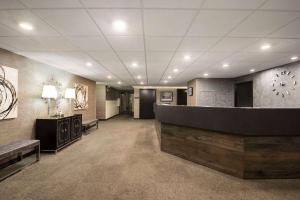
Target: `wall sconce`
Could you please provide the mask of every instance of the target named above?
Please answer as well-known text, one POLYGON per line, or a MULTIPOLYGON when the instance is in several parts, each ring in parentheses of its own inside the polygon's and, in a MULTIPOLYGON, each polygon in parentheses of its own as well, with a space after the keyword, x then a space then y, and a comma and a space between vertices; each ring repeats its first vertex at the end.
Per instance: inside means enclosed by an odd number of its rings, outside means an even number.
POLYGON ((43 98, 47 99, 48 107, 48 117, 50 114, 50 100, 52 99, 56 99, 58 95, 57 92, 56 87, 52 85, 44 85, 43 88, 42 94, 42 98, 43 98))
POLYGON ((71 108, 72 110, 71 105, 71 100, 74 99, 75 99, 75 89, 73 88, 67 88, 65 91, 65 98, 68 99, 69 99, 69 115, 71 115, 71 108))

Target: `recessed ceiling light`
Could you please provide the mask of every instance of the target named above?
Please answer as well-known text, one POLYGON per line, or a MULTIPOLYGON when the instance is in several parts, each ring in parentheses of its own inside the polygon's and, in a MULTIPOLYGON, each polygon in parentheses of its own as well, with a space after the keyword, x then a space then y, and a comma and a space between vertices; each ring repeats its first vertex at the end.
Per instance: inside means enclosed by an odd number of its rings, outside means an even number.
POLYGON ((107 76, 108 79, 112 79, 112 76, 110 75, 107 76))
POLYGON ((119 86, 121 84, 123 83, 120 81, 118 81, 119 86))
POLYGON ((207 77, 209 74, 208 73, 204 73, 203 76, 207 77))
POLYGON ((132 67, 138 67, 138 63, 136 62, 132 62, 131 66, 132 64, 132 67))
POLYGON ((290 59, 294 61, 294 60, 298 60, 298 56, 294 56, 290 58, 290 59))
POLYGON ((144 82, 140 82, 141 85, 144 85, 144 82))
POLYGON ((30 24, 25 22, 21 22, 20 24, 19 22, 19 25, 22 29, 27 30, 33 30, 33 26, 30 24))
POLYGON ((86 66, 91 67, 92 65, 92 63, 90 62, 86 62, 86 66))
POLYGON ((191 58, 191 56, 189 55, 185 55, 184 58, 186 60, 190 60, 191 58))
POLYGON ((178 71, 178 69, 176 68, 172 70, 174 71, 172 72, 177 73, 178 71))
POLYGON ((229 66, 229 64, 228 63, 224 63, 222 66, 224 67, 222 68, 228 68, 229 66))
POLYGON ((166 78, 171 79, 172 79, 172 76, 169 76, 166 78))
POLYGON ((141 79, 142 78, 140 74, 139 76, 138 74, 137 79, 141 79))
POLYGON ((261 50, 266 50, 271 48, 271 45, 269 44, 265 44, 261 46, 261 50))
POLYGON ((121 20, 117 20, 113 21, 113 24, 112 24, 115 31, 119 32, 123 32, 127 29, 127 25, 125 21, 121 20))
POLYGON ((255 72, 255 69, 250 69, 250 72, 255 72))
POLYGON ((167 83, 169 82, 166 80, 164 80, 165 85, 167 83))

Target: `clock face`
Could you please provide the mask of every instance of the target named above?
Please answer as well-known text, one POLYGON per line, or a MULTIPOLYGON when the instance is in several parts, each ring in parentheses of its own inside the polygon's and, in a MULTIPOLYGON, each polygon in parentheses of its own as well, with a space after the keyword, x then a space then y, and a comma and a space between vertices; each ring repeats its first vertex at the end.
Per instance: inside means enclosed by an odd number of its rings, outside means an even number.
POLYGON ((283 98, 288 95, 290 95, 293 90, 295 90, 295 86, 297 85, 297 81, 293 79, 296 77, 289 71, 283 71, 281 72, 276 74, 272 86, 273 86, 273 90, 272 91, 277 95, 282 97, 283 98))

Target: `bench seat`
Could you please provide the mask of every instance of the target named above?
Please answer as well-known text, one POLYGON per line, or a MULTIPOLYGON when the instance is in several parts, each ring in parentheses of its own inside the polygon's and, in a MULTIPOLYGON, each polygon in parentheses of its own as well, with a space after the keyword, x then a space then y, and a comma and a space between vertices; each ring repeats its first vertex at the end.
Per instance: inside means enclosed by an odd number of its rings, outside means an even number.
POLYGON ((96 126, 97 130, 98 129, 98 125, 99 121, 98 119, 95 119, 91 120, 87 120, 82 122, 82 129, 85 134, 86 132, 86 131, 92 127, 96 126))
POLYGON ((0 181, 17 172, 23 169, 26 165, 20 165, 20 163, 22 163, 23 155, 23 151, 34 149, 36 154, 36 161, 40 161, 40 141, 38 140, 20 140, 8 144, 2 145, 0 145, 0 161, 17 155, 21 162, 7 167, 1 170, 0 177, 0 181), (21 167, 16 167, 18 166, 23 166, 21 167))

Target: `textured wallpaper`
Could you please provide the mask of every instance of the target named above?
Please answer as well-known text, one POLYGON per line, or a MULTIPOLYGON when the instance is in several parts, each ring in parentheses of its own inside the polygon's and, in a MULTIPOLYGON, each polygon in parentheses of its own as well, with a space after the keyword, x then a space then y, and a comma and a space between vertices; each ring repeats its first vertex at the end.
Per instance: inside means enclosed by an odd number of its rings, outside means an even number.
MULTIPOLYGON (((35 138, 35 122, 36 118, 42 118, 47 116, 47 104, 41 98, 43 82, 45 82, 53 76, 57 81, 61 83, 63 88, 74 87, 74 83, 81 83, 89 86, 88 109, 84 110, 76 111, 71 110, 72 113, 79 113, 83 114, 83 119, 92 119, 96 118, 96 101, 95 92, 96 84, 95 82, 69 73, 50 66, 7 51, 0 48, 0 64, 10 67, 18 69, 19 83, 19 87, 18 96, 19 100, 18 105, 18 117, 14 119, 4 120, 0 120, 0 144, 5 144, 18 139, 31 139, 35 138)), ((63 112, 67 114, 70 110, 69 100, 63 100, 62 104, 63 112)), ((52 115, 55 111, 53 102, 52 104, 52 115)))

